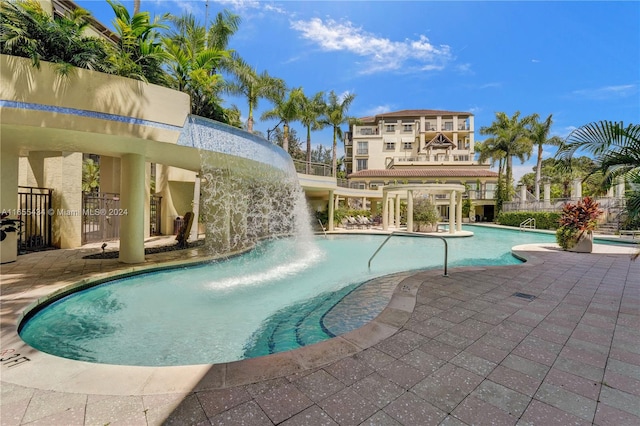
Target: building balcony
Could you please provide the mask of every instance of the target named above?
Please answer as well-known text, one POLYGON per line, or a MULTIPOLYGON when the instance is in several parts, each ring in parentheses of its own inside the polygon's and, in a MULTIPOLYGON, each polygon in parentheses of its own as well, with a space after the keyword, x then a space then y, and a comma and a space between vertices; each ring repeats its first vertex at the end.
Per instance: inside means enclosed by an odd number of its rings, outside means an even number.
POLYGON ((393 164, 397 166, 410 165, 448 164, 454 164, 467 163, 471 164, 473 161, 473 157, 467 153, 468 154, 434 155, 419 154, 414 156, 393 157, 393 164))

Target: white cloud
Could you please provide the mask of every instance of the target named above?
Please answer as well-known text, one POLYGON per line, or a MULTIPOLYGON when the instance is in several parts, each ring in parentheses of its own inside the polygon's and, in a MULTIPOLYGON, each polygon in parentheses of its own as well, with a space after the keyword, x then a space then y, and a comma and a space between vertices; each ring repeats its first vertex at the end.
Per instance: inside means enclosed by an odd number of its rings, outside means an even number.
POLYGON ((362 113, 363 116, 375 116, 375 115, 384 113, 389 112, 392 110, 391 106, 387 105, 378 105, 362 113))
POLYGON ((557 136, 563 139, 564 139, 573 131, 578 128, 575 126, 567 126, 565 127, 560 129, 556 132, 552 132, 552 136, 557 136))
POLYGON ((215 0, 215 2, 224 5, 225 7, 229 7, 237 10, 256 9, 260 8, 260 2, 256 0, 215 0))
POLYGON ((598 88, 573 90, 572 94, 582 98, 603 100, 608 99, 615 99, 630 96, 638 92, 638 88, 636 84, 627 84, 625 85, 606 86, 598 88))
POLYGON ((502 83, 498 82, 491 82, 479 86, 478 89, 497 88, 502 86, 502 83))
POLYGON ((541 61, 537 59, 531 59, 531 62, 534 63, 540 63, 541 61))
POLYGON ((381 71, 400 70, 405 72, 412 71, 442 70, 452 58, 450 47, 446 45, 434 46, 425 35, 421 35, 415 40, 406 39, 402 41, 395 41, 366 32, 349 21, 338 22, 332 19, 323 20, 319 18, 313 18, 306 21, 302 20, 292 21, 291 28, 301 33, 302 37, 315 43, 324 51, 342 51, 352 53, 368 59, 361 73, 373 73, 381 71))

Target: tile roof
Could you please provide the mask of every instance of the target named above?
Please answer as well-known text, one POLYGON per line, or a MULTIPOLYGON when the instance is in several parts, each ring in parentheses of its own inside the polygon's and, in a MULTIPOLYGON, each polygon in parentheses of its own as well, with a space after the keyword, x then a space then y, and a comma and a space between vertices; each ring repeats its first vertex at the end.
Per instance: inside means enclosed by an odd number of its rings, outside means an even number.
POLYGON ((427 178, 450 177, 469 177, 473 178, 486 177, 497 178, 499 173, 485 169, 472 169, 440 168, 431 168, 429 169, 378 169, 364 170, 353 173, 348 176, 350 178, 377 177, 383 178, 386 177, 392 178, 419 177, 427 178))
POLYGON ((419 109, 411 109, 407 110, 403 110, 378 114, 374 116, 370 116, 362 117, 358 120, 368 122, 374 121, 385 118, 393 118, 410 117, 412 118, 426 116, 434 116, 457 115, 461 115, 472 116, 473 114, 469 112, 451 111, 441 110, 419 109))

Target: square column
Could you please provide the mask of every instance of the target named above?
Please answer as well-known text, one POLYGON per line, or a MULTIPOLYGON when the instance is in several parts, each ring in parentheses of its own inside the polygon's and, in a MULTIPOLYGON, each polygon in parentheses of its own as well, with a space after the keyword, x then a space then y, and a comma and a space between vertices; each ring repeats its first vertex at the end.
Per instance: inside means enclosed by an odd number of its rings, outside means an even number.
MULTIPOLYGON (((9 214, 6 219, 17 219, 18 197, 18 182, 19 158, 17 153, 2 150, 0 156, 1 175, 0 188, 0 211, 4 211, 9 214)), ((6 239, 0 243, 0 263, 7 263, 17 261, 17 231, 15 232, 6 232, 6 239)))
POLYGON ((456 231, 462 231, 462 192, 457 193, 456 215, 456 231))
POLYGON ((407 232, 413 232, 413 190, 408 190, 407 193, 407 232))
POLYGON ((120 246, 119 261, 126 263, 144 263, 144 218, 146 194, 145 186, 146 169, 144 156, 137 154, 125 154, 121 159, 121 206, 122 214, 120 218, 120 246))
POLYGON ((334 229, 334 216, 335 206, 334 195, 334 191, 330 190, 332 191, 329 191, 328 206, 328 231, 333 231, 334 229))
POLYGON ((454 189, 450 194, 449 218, 449 232, 450 234, 454 234, 456 229, 455 212, 456 198, 456 192, 454 189))
POLYGON ((400 204, 400 196, 396 194, 395 201, 395 224, 397 229, 399 229, 401 225, 400 204))
POLYGON ((388 212, 389 208, 388 203, 388 194, 385 190, 383 193, 382 206, 382 220, 383 230, 388 230, 389 224, 389 219, 388 212))

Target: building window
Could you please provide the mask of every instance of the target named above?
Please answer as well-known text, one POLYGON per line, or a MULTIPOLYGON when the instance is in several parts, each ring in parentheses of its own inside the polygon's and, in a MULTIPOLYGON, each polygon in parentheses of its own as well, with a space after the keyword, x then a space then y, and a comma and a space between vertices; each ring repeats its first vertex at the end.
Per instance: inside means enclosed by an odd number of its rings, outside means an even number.
POLYGON ((412 124, 404 124, 403 127, 403 131, 406 132, 411 132, 412 130, 412 124))
POLYGON ((430 122, 426 122, 425 125, 425 130, 428 131, 436 131, 435 124, 430 122))
POLYGON ((385 142, 385 150, 390 151, 388 150, 392 151, 395 150, 395 142, 385 142))
POLYGON ((358 159, 357 162, 357 171, 364 170, 366 170, 368 167, 368 160, 366 159, 358 159))
POLYGON ((391 124, 385 126, 385 132, 389 132, 391 133, 395 132, 395 125, 391 124))
POLYGON ((446 122, 444 123, 443 124, 443 130, 448 131, 452 131, 453 129, 453 122, 446 122))
POLYGON ((412 150, 412 142, 403 142, 403 149, 406 150, 412 150))
POLYGON ((368 142, 358 142, 357 155, 368 155, 368 142))

